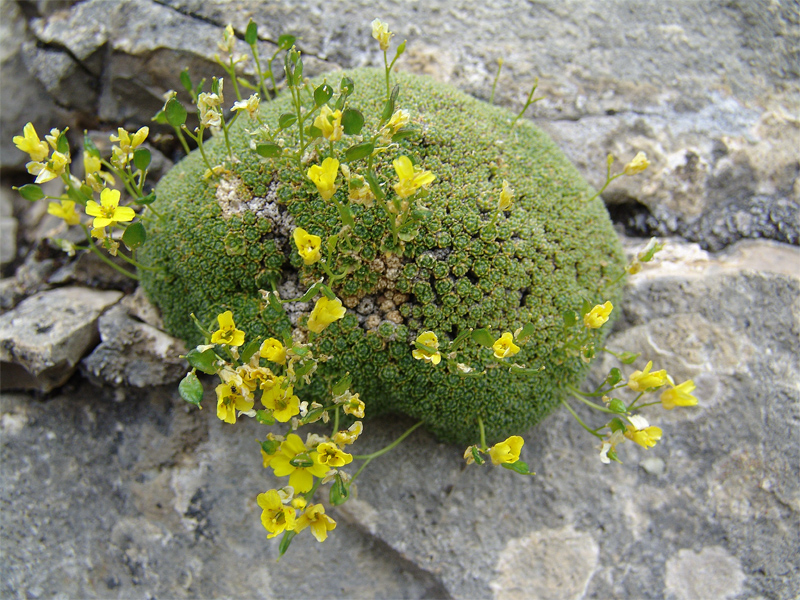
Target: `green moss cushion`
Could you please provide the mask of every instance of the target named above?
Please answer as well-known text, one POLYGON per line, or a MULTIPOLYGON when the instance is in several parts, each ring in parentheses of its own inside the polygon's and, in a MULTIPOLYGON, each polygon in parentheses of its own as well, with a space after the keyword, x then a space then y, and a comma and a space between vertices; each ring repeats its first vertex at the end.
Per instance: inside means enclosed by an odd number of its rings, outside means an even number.
MULTIPOLYGON (((553 142, 525 119, 511 130, 511 114, 430 79, 400 73, 398 107, 408 110, 419 133, 380 157, 376 168, 386 190, 397 178, 390 161, 404 153, 437 176, 424 203, 432 211, 415 238, 400 248, 394 247, 383 208, 352 205, 361 250, 339 254, 334 272, 350 267, 350 274, 332 287, 348 308, 347 317, 327 328, 318 339, 317 351, 329 357, 312 387, 297 391, 306 401, 324 393, 325 377, 350 372, 370 415, 396 411, 422 420, 442 440, 467 444, 478 441, 477 416, 485 421, 489 441, 522 432, 542 419, 559 401, 563 383, 580 383, 586 366, 562 349, 564 310, 579 310, 583 302, 615 301, 618 289, 602 289, 620 275, 623 265, 620 245, 601 200, 585 203, 589 187, 553 142), (501 368, 490 368, 483 377, 464 377, 412 357, 412 342, 421 331, 434 330, 443 345, 466 328, 490 328, 495 336, 522 326, 533 322, 537 331, 513 361, 544 369, 535 376, 514 375, 501 368), (514 206, 490 225, 504 178, 516 189, 514 206)), ((289 335, 314 305, 289 305, 288 316, 266 306, 260 292, 276 285, 284 298, 298 296, 323 275, 316 265, 304 266, 291 240, 292 228, 301 227, 325 239, 342 228, 334 206, 322 200, 304 170, 321 160, 313 155, 303 169, 279 168, 250 149, 255 124, 244 115, 233 125, 231 139, 240 164, 216 186, 201 178, 207 167, 196 151, 173 168, 158 184, 156 208, 162 218, 150 225, 142 259, 164 270, 142 275, 149 297, 160 307, 169 330, 193 344, 201 341, 188 316, 191 312, 208 324, 223 310, 232 309, 238 326, 250 336, 289 335)), ((384 72, 364 69, 345 72, 356 84, 348 106, 360 109, 368 121, 365 130, 374 130, 385 96, 384 72)), ((457 359, 479 370, 491 362, 492 351, 470 343, 457 359)), ((262 106, 262 118, 273 127, 279 114, 291 111, 288 96, 262 106)), ((226 153, 221 134, 205 146, 212 164, 221 163, 226 153)), ((332 73, 326 78, 336 89, 343 73, 332 73)), ((336 197, 347 203, 345 188, 336 197)), ((344 136, 343 148, 355 141, 344 136)))

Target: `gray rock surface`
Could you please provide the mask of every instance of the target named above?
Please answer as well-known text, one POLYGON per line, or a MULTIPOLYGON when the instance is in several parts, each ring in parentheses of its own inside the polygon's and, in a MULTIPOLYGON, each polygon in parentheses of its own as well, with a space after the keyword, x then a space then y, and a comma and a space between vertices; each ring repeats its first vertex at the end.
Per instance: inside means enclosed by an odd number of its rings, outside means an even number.
POLYGON ((178 383, 188 370, 188 365, 180 356, 187 352, 183 342, 148 324, 131 317, 127 308, 120 303, 110 309, 99 318, 98 325, 101 342, 82 362, 82 368, 90 380, 115 387, 130 387, 141 388, 178 383))
POLYGON ((105 309, 117 302, 122 296, 122 292, 112 291, 103 292, 77 287, 69 287, 42 292, 27 299, 13 309, 0 316, 0 363, 2 367, 2 389, 37 389, 47 392, 64 383, 74 371, 81 358, 98 340, 97 320, 105 309))
MULTIPOLYGON (((440 444, 420 430, 398 449, 371 464, 358 480, 358 497, 330 512, 340 524, 323 545, 306 536, 296 538, 288 555, 276 564, 276 544, 266 541, 254 497, 276 483, 263 469, 254 438, 260 432, 252 420, 230 428, 214 417, 211 384, 207 382, 206 410, 190 409, 169 390, 97 392, 84 386, 55 395, 48 403, 32 403, 25 395, 5 395, 2 407, 2 502, 27 509, 0 513, 3 539, 14 540, 1 567, 4 597, 65 595, 72 597, 314 597, 415 598, 728 598, 795 598, 800 592, 800 503, 798 427, 800 364, 800 275, 796 270, 799 250, 786 245, 755 242, 738 245, 725 255, 711 255, 694 245, 674 245, 667 258, 635 278, 608 346, 644 352, 678 379, 694 378, 699 407, 647 413, 651 422, 663 428, 665 437, 650 451, 627 444, 619 450, 624 464, 601 465, 594 442, 564 410, 527 433, 523 457, 538 474, 527 479, 498 468, 465 466, 460 449, 440 444)), ((377 450, 412 424, 401 419, 369 420, 357 452, 377 450)), ((597 379, 611 363, 599 363, 593 372, 597 379)))
MULTIPOLYGON (((235 0, 122 0, 110 16, 105 0, 89 0, 28 20, 28 40, 17 50, 9 49, 2 80, 9 81, 23 58, 26 76, 85 121, 143 126, 162 105, 161 93, 178 86, 178 70, 187 65, 197 77, 223 74, 212 62, 222 28, 230 21, 241 38, 251 16, 259 24, 263 53, 271 52, 280 33, 293 33, 307 58, 306 73, 311 75, 335 68, 382 64, 382 56, 370 35, 370 21, 377 15, 410 44, 399 64, 402 69, 429 74, 485 99, 489 97, 499 57, 505 60, 496 102, 519 111, 536 76, 544 99, 529 110, 529 116, 551 134, 595 186, 603 184, 606 154, 613 153, 623 162, 641 150, 647 152, 654 166, 643 176, 616 181, 605 196, 629 232, 640 235, 680 235, 716 251, 741 238, 765 238, 800 244, 800 61, 796 51, 800 38, 800 9, 795 2, 777 3, 768 0, 653 3, 633 0, 610 3, 550 0, 533 4, 512 0, 483 5, 467 1, 438 0, 422 3, 347 1, 260 2, 235 0)), ((13 114, 4 123, 16 116, 18 130, 30 117, 13 114)), ((7 9, 19 23, 19 10, 7 9)))
MULTIPOLYGON (((506 59, 495 101, 519 111, 535 76, 544 97, 527 114, 552 135, 593 184, 602 185, 607 152, 624 162, 642 149, 654 164, 642 176, 617 180, 604 196, 619 227, 632 234, 672 234, 697 243, 673 243, 633 280, 608 347, 641 352, 679 379, 694 378, 699 407, 646 413, 665 435, 650 451, 626 443, 619 451, 624 464, 601 465, 593 439, 563 410, 526 434, 523 457, 538 474, 526 479, 502 469, 464 465, 461 449, 443 445, 418 430, 400 448, 371 464, 358 479, 357 498, 329 512, 340 524, 324 545, 302 535, 278 564, 276 542, 266 540, 254 497, 278 482, 262 466, 254 438, 263 431, 249 420, 232 428, 216 419, 211 380, 202 412, 186 405, 172 387, 151 388, 183 373, 152 309, 135 293, 101 316, 122 294, 51 286, 74 282, 95 286, 119 286, 90 260, 64 262, 40 241, 60 224, 46 215, 46 203, 16 203, 20 260, 14 276, 0 280, 0 332, 3 387, 14 378, 48 390, 60 384, 98 340, 98 320, 103 340, 83 364, 92 379, 121 387, 100 389, 78 377, 38 402, 25 393, 4 393, 0 399, 1 597, 131 597, 542 598, 792 599, 800 596, 800 299, 800 61, 800 9, 795 2, 746 1, 608 2, 505 0, 488 4, 447 0, 419 2, 357 1, 120 0, 111 14, 104 0, 0 2, 0 160, 4 177, 23 178, 25 158, 9 141, 31 119, 41 134, 54 125, 94 131, 147 125, 184 65, 198 78, 222 74, 212 61, 223 26, 231 21, 241 38, 250 16, 257 21, 265 54, 282 32, 296 34, 310 75, 334 68, 382 64, 382 57, 369 33, 371 19, 380 17, 410 45, 400 67, 450 82, 479 97, 488 98, 499 57, 506 59), (20 364, 41 375, 36 383, 20 364)), ((412 423, 389 418, 369 422, 355 451, 367 453, 393 440, 412 423)), ((589 379, 600 380, 614 362, 609 356, 597 362, 589 379)))

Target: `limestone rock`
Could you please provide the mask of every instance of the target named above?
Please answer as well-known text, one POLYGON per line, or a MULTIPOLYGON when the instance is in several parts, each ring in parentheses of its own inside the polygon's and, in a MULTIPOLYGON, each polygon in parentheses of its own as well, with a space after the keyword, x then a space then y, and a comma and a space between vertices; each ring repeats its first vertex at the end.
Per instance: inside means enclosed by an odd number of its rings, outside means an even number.
POLYGON ((101 292, 77 287, 68 287, 40 293, 23 301, 14 309, 0 316, 0 358, 3 370, 2 389, 29 388, 49 391, 65 382, 70 376, 85 353, 98 340, 97 321, 104 310, 119 300, 122 294, 116 291, 101 292))
POLYGON ((127 309, 121 302, 101 316, 98 322, 101 342, 82 363, 83 368, 90 379, 96 382, 117 387, 129 386, 138 388, 177 383, 188 371, 188 363, 179 357, 187 351, 182 342, 148 324, 132 318, 127 309))

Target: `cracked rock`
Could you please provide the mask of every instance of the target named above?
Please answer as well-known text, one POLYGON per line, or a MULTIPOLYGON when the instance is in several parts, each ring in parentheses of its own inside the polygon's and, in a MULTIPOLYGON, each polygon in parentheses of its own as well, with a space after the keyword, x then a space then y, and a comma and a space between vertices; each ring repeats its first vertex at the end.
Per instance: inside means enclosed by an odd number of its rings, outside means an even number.
POLYGON ((0 316, 0 358, 3 373, 1 385, 3 389, 36 389, 47 392, 66 382, 87 350, 95 344, 98 338, 97 321, 104 310, 118 301, 123 293, 115 291, 97 291, 79 287, 68 287, 42 292, 25 300, 12 310, 0 316))
POLYGON ((82 369, 93 382, 117 387, 128 386, 140 388, 177 383, 184 376, 188 369, 186 361, 179 357, 186 352, 184 344, 179 340, 148 324, 133 318, 126 307, 121 302, 101 316, 98 322, 101 342, 91 354, 82 361, 82 369))

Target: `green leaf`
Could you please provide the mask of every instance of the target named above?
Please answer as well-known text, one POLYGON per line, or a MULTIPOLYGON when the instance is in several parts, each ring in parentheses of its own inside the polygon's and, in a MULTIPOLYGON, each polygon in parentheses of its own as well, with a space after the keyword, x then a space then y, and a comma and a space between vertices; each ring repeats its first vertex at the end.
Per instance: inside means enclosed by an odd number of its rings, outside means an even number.
POLYGON ((150 120, 160 124, 167 124, 168 122, 164 110, 159 110, 150 120))
POLYGON ((100 157, 100 153, 98 149, 86 132, 84 132, 84 152, 91 156, 99 158, 100 157))
POLYGON ((588 313, 592 310, 593 306, 588 300, 584 300, 582 304, 580 315, 582 317, 588 313))
POLYGON ((381 122, 385 122, 389 120, 394 112, 395 105, 396 99, 399 93, 399 85, 395 85, 391 92, 389 99, 386 101, 381 118, 381 122))
POLYGON ((260 348, 261 342, 260 338, 255 338, 246 344, 241 351, 240 354, 241 361, 244 363, 248 363, 250 359, 260 348))
POLYGON ((285 531, 283 536, 279 545, 279 557, 281 557, 285 554, 288 549, 290 545, 292 540, 297 533, 294 531, 285 531))
POLYGON ((519 333, 516 338, 519 343, 526 343, 533 335, 536 331, 536 326, 532 323, 528 323, 522 327, 519 333))
POLYGON ((180 396, 186 401, 199 407, 203 398, 204 389, 201 383, 193 371, 188 373, 180 382, 178 388, 180 396))
POLYGON ((322 130, 313 125, 308 125, 310 126, 306 128, 306 132, 311 139, 316 139, 322 136, 322 130))
POLYGON ((192 367, 201 371, 207 374, 215 374, 217 371, 216 364, 218 357, 212 348, 210 348, 201 353, 195 348, 194 348, 186 354, 185 358, 192 367))
POLYGON ((59 136, 56 143, 57 151, 65 155, 68 155, 70 151, 69 146, 69 142, 66 136, 66 128, 59 136))
POLYGON ((339 234, 335 234, 328 237, 326 241, 326 248, 329 255, 332 255, 335 251, 337 243, 339 238, 339 234))
MULTIPOLYGON (((259 442, 261 447, 267 455, 274 455, 278 450, 281 444, 280 440, 272 439, 266 439, 265 441, 259 442)), ((265 411, 258 411, 257 414, 261 412, 267 412, 265 411)))
POLYGON ((330 300, 335 300, 336 298, 335 294, 334 293, 331 289, 331 288, 324 284, 320 284, 320 290, 324 296, 325 296, 330 300))
POLYGON ((336 102, 335 109, 340 110, 344 108, 345 103, 347 99, 352 93, 354 89, 354 84, 353 80, 348 77, 343 77, 340 84, 340 95, 336 102))
POLYGON ((82 194, 86 196, 90 199, 93 197, 93 189, 89 186, 85 184, 82 184, 79 189, 82 194))
POLYGON ((282 152, 282 148, 277 144, 270 142, 266 142, 257 144, 256 149, 257 154, 263 157, 268 158, 279 156, 282 152))
POLYGON ((352 383, 352 378, 348 372, 347 374, 340 379, 332 388, 332 393, 334 397, 339 396, 349 389, 352 383))
POLYGON ((346 109, 342 116, 342 124, 344 133, 348 135, 358 135, 362 130, 364 123, 364 117, 362 113, 355 109, 346 109))
POLYGON ((396 57, 394 58, 399 58, 405 51, 407 43, 407 40, 404 40, 398 47, 396 51, 396 57))
MULTIPOLYGON (((257 422, 267 425, 272 425, 275 423, 275 419, 270 411, 264 410, 258 410, 256 413, 256 418, 257 422)), ((269 441, 261 443, 263 448, 265 444, 270 443, 269 441)), ((274 454, 274 452, 266 452, 269 454, 274 454)), ((277 442, 278 444, 281 442, 277 442)))
POLYGON ((194 87, 187 67, 182 70, 179 77, 181 83, 186 91, 191 95, 192 95, 194 91, 194 87))
POLYGON ((376 197, 376 198, 380 200, 384 198, 386 194, 381 187, 374 172, 370 170, 363 176, 369 185, 372 192, 376 197))
POLYGON ((280 301, 274 293, 270 293, 268 297, 268 301, 271 308, 272 308, 278 312, 284 312, 284 309, 280 301))
POLYGON ((179 129, 185 122, 187 118, 187 112, 184 106, 175 98, 171 98, 168 102, 165 108, 166 121, 172 126, 179 129))
POLYGON ((146 231, 144 225, 138 221, 127 226, 122 236, 122 240, 129 249, 134 249, 143 245, 146 240, 146 231))
POLYGON ((619 360, 624 364, 629 365, 636 361, 642 353, 635 353, 627 352, 622 352, 619 356, 619 360))
POLYGON ((494 338, 489 330, 485 328, 480 329, 472 330, 471 336, 474 341, 479 344, 486 347, 492 347, 495 342, 494 338))
POLYGON ((573 311, 568 311, 563 312, 562 317, 564 322, 564 326, 568 328, 574 326, 577 322, 577 314, 573 311))
POLYGON ((625 425, 620 418, 614 418, 608 423, 608 427, 610 428, 612 432, 616 431, 620 431, 624 432, 626 429, 625 425))
POLYGON ((207 80, 204 78, 200 80, 200 81, 197 85, 194 92, 192 96, 195 102, 197 97, 202 90, 205 82, 207 80))
POLYGON ((535 473, 531 472, 528 466, 525 462, 519 460, 514 463, 502 463, 502 467, 523 475, 535 475, 535 473))
POLYGON ((296 302, 307 302, 313 298, 319 291, 321 284, 318 282, 311 286, 305 294, 301 298, 291 301, 296 302))
POLYGON ((366 141, 352 146, 345 151, 345 162, 352 162, 369 156, 374 150, 374 143, 370 141, 366 141))
POLYGON ((334 92, 333 88, 329 85, 327 83, 323 83, 314 90, 314 100, 317 107, 321 106, 328 102, 332 96, 334 92))
POLYGON ((258 39, 257 28, 257 24, 251 19, 250 19, 246 29, 245 36, 245 42, 251 46, 255 45, 258 39))
POLYGON ((418 131, 413 128, 402 128, 395 133, 392 137, 392 142, 398 142, 404 139, 418 135, 418 131))
POLYGON ((485 459, 481 456, 479 451, 477 447, 476 446, 472 446, 472 450, 471 451, 473 459, 477 465, 482 465, 485 463, 485 459))
POLYGON ((153 203, 157 199, 155 191, 152 191, 147 195, 139 198, 134 201, 136 204, 143 205, 148 205, 153 203))
POLYGON ((19 187, 12 188, 19 192, 22 197, 26 200, 33 202, 38 200, 44 198, 45 195, 41 187, 35 184, 27 184, 19 187))
POLYGON ((349 96, 353 93, 355 85, 353 80, 348 77, 343 77, 340 83, 340 91, 341 93, 349 96))
POLYGON ((278 47, 283 50, 287 50, 291 48, 294 44, 296 40, 295 36, 285 34, 280 36, 279 37, 277 43, 278 47))
POLYGON ((220 79, 216 77, 212 77, 211 93, 214 94, 219 94, 219 83, 220 79))
POLYGON ((348 500, 350 493, 349 486, 342 481, 341 477, 337 474, 331 487, 329 497, 331 505, 338 506, 342 504, 348 500))
POLYGON ((133 161, 136 168, 143 172, 147 169, 151 161, 152 156, 150 150, 146 148, 137 148, 134 152, 133 161))
POLYGON ((297 116, 293 113, 284 113, 280 115, 278 120, 279 128, 284 129, 289 127, 297 121, 297 116))
POLYGON ((622 378, 621 372, 619 368, 613 367, 609 372, 606 378, 604 383, 612 387, 616 385, 622 378))
POLYGON ((609 410, 619 414, 623 414, 627 412, 627 407, 623 401, 617 398, 613 398, 608 405, 609 410))
POLYGON ((295 375, 299 378, 309 373, 316 365, 316 361, 312 360, 300 364, 302 365, 295 369, 295 375))

